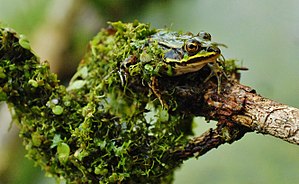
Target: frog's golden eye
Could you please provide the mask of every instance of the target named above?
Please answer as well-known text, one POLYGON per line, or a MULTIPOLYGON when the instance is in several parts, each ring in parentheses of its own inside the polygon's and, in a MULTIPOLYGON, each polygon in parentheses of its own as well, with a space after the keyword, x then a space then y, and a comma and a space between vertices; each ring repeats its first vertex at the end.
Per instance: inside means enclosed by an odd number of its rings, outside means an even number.
POLYGON ((184 46, 184 50, 188 52, 188 56, 189 55, 191 56, 196 54, 201 48, 201 43, 199 41, 195 40, 190 40, 192 41, 188 41, 184 46))

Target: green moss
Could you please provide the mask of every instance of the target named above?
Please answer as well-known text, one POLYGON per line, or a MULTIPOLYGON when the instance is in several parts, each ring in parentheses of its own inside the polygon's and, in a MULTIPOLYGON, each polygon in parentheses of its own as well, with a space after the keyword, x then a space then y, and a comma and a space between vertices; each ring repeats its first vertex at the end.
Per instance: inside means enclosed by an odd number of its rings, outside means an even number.
POLYGON ((41 63, 37 57, 30 51, 30 46, 26 40, 10 30, 5 28, 0 28, 0 100, 7 102, 14 113, 14 121, 20 125, 20 135, 28 152, 27 156, 35 161, 50 175, 57 178, 63 178, 69 183, 171 183, 174 169, 180 166, 183 161, 173 155, 171 151, 188 144, 187 136, 191 134, 191 124, 193 116, 176 111, 177 105, 177 97, 171 95, 176 86, 168 86, 171 79, 160 80, 161 72, 171 74, 171 68, 165 66, 162 61, 163 51, 156 43, 148 44, 148 38, 157 31, 146 24, 135 22, 131 24, 111 23, 111 28, 102 30, 90 43, 90 49, 82 61, 68 88, 60 85, 55 74, 50 73, 48 63, 41 63), (168 88, 161 88, 161 99, 167 101, 168 109, 164 108, 150 88, 153 77, 159 78, 159 82, 168 88), (129 66, 124 67, 128 62, 129 66))

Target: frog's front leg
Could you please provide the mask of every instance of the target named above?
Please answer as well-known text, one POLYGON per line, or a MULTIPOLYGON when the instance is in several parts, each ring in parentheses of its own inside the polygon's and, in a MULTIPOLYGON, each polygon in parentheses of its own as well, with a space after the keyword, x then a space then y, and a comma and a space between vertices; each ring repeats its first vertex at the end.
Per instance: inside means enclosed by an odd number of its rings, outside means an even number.
POLYGON ((120 63, 120 65, 118 71, 117 71, 119 75, 121 82, 122 86, 126 86, 126 85, 128 81, 128 75, 130 75, 129 72, 129 67, 134 64, 136 63, 136 56, 134 56, 130 55, 130 56, 120 63))
POLYGON ((223 74, 226 78, 227 76, 225 74, 225 73, 222 67, 216 62, 215 62, 211 64, 208 64, 208 67, 209 65, 211 71, 209 75, 204 81, 205 82, 206 82, 211 79, 211 78, 215 76, 217 80, 217 93, 220 94, 221 90, 221 81, 223 74))

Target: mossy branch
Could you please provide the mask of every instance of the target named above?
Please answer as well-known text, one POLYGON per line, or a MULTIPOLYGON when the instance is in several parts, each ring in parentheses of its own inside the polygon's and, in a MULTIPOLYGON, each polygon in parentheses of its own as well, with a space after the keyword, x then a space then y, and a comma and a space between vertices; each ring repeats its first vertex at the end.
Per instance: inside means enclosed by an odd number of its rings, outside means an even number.
POLYGON ((172 172, 185 160, 191 157, 203 155, 212 149, 226 143, 231 143, 242 138, 248 132, 256 132, 271 135, 298 145, 299 110, 262 97, 250 88, 239 84, 236 69, 232 66, 232 70, 224 69, 227 74, 222 76, 221 85, 215 76, 206 81, 212 69, 206 65, 198 72, 177 76, 167 77, 159 75, 160 68, 165 69, 162 64, 150 63, 160 61, 162 54, 161 49, 154 44, 150 46, 147 40, 150 35, 154 34, 157 30, 151 30, 148 25, 136 23, 131 24, 113 23, 113 28, 101 31, 90 43, 90 49, 82 61, 68 88, 60 85, 55 74, 51 73, 48 64, 39 60, 31 50, 29 44, 24 37, 7 28, 0 28, 0 100, 8 103, 13 112, 15 121, 20 126, 20 135, 28 152, 28 156, 37 162, 48 173, 57 178, 64 178, 67 182, 84 183, 170 183, 172 179, 172 172), (214 120, 218 121, 216 128, 208 130, 202 135, 189 139, 192 132, 192 119, 196 116, 202 116, 209 120, 214 120), (125 69, 128 63, 132 65, 125 69))

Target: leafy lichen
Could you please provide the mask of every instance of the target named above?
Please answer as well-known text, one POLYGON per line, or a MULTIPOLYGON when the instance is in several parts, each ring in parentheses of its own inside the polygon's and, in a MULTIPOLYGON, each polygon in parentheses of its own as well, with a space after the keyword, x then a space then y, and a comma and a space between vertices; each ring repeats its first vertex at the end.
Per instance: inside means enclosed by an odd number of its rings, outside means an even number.
MULTIPOLYGON (((20 135, 28 152, 27 156, 35 161, 50 175, 59 179, 63 178, 69 183, 171 183, 174 169, 180 166, 182 160, 172 154, 173 151, 188 143, 188 135, 192 134, 191 125, 193 115, 182 113, 177 110, 178 100, 171 92, 176 89, 171 80, 167 78, 158 82, 164 86, 160 90, 162 99, 167 101, 168 109, 163 106, 149 86, 153 77, 159 78, 162 72, 171 74, 171 68, 166 68, 162 61, 163 55, 162 49, 153 43, 149 45, 147 39, 158 31, 154 29, 150 29, 149 25, 136 22, 127 24, 118 22, 110 24, 110 28, 102 30, 90 43, 89 51, 83 59, 68 88, 60 85, 55 74, 49 72, 49 65, 45 62, 41 62, 31 51, 27 41, 8 28, 0 28, 0 101, 7 101, 13 112, 15 120, 20 127, 20 135), (124 67, 128 62, 134 64, 124 67)), ((194 80, 192 75, 188 78, 175 79, 175 82, 183 82, 194 80)), ((198 78, 196 80, 203 80, 206 78, 198 78)))

